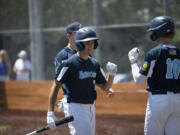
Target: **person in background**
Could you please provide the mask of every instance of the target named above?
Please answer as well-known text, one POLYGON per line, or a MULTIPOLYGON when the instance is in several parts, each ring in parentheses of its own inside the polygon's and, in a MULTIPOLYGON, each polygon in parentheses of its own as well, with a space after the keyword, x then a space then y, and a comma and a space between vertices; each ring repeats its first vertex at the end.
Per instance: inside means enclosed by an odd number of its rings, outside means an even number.
POLYGON ((68 59, 70 57, 74 54, 78 52, 77 51, 74 41, 74 37, 76 33, 76 31, 77 31, 84 26, 81 26, 83 25, 78 22, 74 22, 70 24, 69 24, 66 29, 66 37, 68 41, 68 43, 63 49, 59 51, 55 57, 55 68, 57 73, 57 70, 64 60, 68 59))
POLYGON ((27 58, 27 52, 25 50, 21 50, 18 55, 19 58, 15 61, 14 67, 13 69, 16 74, 16 80, 18 80, 29 81, 30 79, 31 67, 31 63, 27 58))
POLYGON ((5 81, 10 80, 10 77, 9 76, 11 72, 11 66, 7 52, 4 50, 0 50, 0 81, 5 81))
MULTIPOLYGON (((77 31, 84 26, 78 22, 74 22, 70 24, 69 24, 66 29, 66 37, 68 41, 68 43, 63 49, 59 51, 55 57, 55 71, 57 74, 57 71, 60 66, 63 62, 64 61, 71 57, 73 54, 77 53, 77 51, 74 41, 75 36, 76 32, 77 31)), ((67 103, 66 102, 66 98, 64 98, 60 100, 59 99, 58 108, 58 112, 63 111, 61 110, 65 109, 63 104, 67 103)), ((65 97, 66 97, 67 93, 65 89, 66 89, 64 83, 62 87, 62 88, 64 96, 65 97)))

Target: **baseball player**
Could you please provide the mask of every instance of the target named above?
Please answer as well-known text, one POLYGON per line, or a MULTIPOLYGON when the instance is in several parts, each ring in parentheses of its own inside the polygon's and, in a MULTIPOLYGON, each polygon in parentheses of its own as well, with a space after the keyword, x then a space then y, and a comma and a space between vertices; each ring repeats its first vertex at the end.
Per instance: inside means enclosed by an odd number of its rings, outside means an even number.
POLYGON ((84 26, 81 26, 83 25, 78 22, 74 22, 70 24, 69 24, 66 29, 66 37, 68 40, 68 45, 65 47, 59 52, 58 53, 55 57, 55 64, 56 72, 57 74, 57 70, 60 65, 61 65, 62 61, 66 60, 67 59, 77 52, 77 50, 74 42, 74 38, 76 31, 77 31, 84 26))
POLYGON ((49 100, 49 104, 47 116, 47 123, 51 129, 56 127, 55 122, 57 119, 54 113, 54 107, 57 96, 59 89, 64 83, 67 94, 67 104, 65 104, 66 108, 65 116, 74 115, 74 121, 68 124, 70 131, 71 135, 95 135, 95 113, 94 102, 96 98, 95 84, 105 91, 109 93, 113 94, 113 91, 109 90, 112 85, 114 77, 117 71, 117 65, 110 62, 107 63, 106 67, 109 74, 106 80, 103 70, 97 61, 93 58, 89 56, 98 45, 98 38, 95 33, 93 29, 84 27, 85 28, 79 29, 76 33, 75 40, 75 44, 78 50, 78 52, 62 63, 58 70, 50 93, 49 100))
POLYGON ((146 53, 143 65, 140 69, 137 64, 137 60, 139 55, 139 48, 134 48, 128 52, 128 56, 131 63, 132 72, 134 80, 137 84, 141 84, 147 81, 147 90, 149 95, 147 104, 145 122, 144 135, 180 135, 180 75, 179 77, 180 69, 180 50, 176 46, 172 45, 172 40, 175 34, 175 30, 174 21, 170 17, 166 16, 158 16, 151 21, 149 29, 146 31, 151 32, 150 38, 159 44, 146 53))
MULTIPOLYGON (((69 58, 74 54, 77 52, 77 51, 74 41, 76 31, 77 31, 84 26, 78 22, 74 22, 70 24, 69 24, 66 29, 66 38, 68 39, 68 43, 66 47, 65 47, 60 51, 59 51, 55 57, 55 63, 56 75, 57 73, 57 69, 59 68, 63 61, 69 58)), ((66 103, 66 98, 64 98, 60 100, 59 99, 58 107, 58 111, 61 111, 63 108, 65 112, 66 111, 64 106, 63 106, 62 102, 66 103)), ((66 97, 65 85, 63 83, 62 88, 64 96, 65 97, 66 97)))

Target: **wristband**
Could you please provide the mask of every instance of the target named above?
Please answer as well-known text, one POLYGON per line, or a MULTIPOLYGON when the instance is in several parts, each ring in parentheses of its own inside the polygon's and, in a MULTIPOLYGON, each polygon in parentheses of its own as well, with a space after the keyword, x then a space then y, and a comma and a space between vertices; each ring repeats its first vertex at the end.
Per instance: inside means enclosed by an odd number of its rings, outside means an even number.
POLYGON ((137 60, 133 61, 130 61, 130 63, 131 65, 138 62, 137 61, 137 60))

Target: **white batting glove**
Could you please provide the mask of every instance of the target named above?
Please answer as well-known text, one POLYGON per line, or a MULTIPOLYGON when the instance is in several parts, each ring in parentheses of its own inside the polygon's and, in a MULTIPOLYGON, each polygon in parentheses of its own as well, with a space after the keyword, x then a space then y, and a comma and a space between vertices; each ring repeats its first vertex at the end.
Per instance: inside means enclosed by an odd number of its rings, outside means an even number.
POLYGON ((128 56, 131 64, 132 64, 136 63, 138 58, 140 54, 140 52, 138 48, 133 48, 133 49, 129 51, 128 56))
POLYGON ((109 62, 106 64, 106 68, 109 74, 110 75, 115 76, 115 75, 117 71, 117 65, 113 63, 109 62))
POLYGON ((55 120, 56 122, 58 120, 55 115, 54 112, 50 111, 52 112, 47 112, 47 123, 50 129, 52 129, 56 128, 55 120))

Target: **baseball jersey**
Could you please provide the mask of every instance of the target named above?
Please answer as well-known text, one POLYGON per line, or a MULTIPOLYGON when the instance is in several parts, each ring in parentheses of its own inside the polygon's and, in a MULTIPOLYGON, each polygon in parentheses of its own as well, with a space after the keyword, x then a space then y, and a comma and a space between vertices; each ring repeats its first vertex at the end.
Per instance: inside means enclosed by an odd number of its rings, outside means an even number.
POLYGON ((149 51, 147 53, 144 60, 144 63, 140 71, 141 74, 147 76, 148 79, 147 80, 148 85, 147 90, 150 91, 154 91, 158 90, 159 91, 163 90, 168 91, 175 91, 180 90, 180 79, 179 75, 180 71, 180 50, 174 46, 170 45, 165 45, 161 44, 153 48, 149 51))
MULTIPOLYGON (((67 47, 65 47, 56 55, 55 60, 55 67, 56 73, 57 75, 57 71, 60 66, 64 60, 68 59, 70 57, 74 54, 76 53, 76 51, 71 49, 70 48, 66 46, 67 47)), ((65 86, 63 83, 62 87, 64 95, 66 95, 65 86)))
POLYGON ((71 49, 70 48, 66 46, 66 47, 63 48, 55 57, 55 64, 56 72, 57 74, 57 70, 59 66, 60 66, 62 62, 70 57, 74 54, 76 53, 76 51, 71 49))
POLYGON ((73 103, 92 104, 93 104, 96 97, 95 84, 101 84, 106 83, 106 80, 105 75, 103 70, 100 66, 98 62, 93 58, 89 56, 87 60, 85 60, 80 57, 76 54, 70 57, 70 58, 63 62, 58 70, 58 74, 56 74, 55 79, 60 82, 64 84, 65 87, 64 87, 67 92, 67 102, 69 103, 73 102, 73 103))

